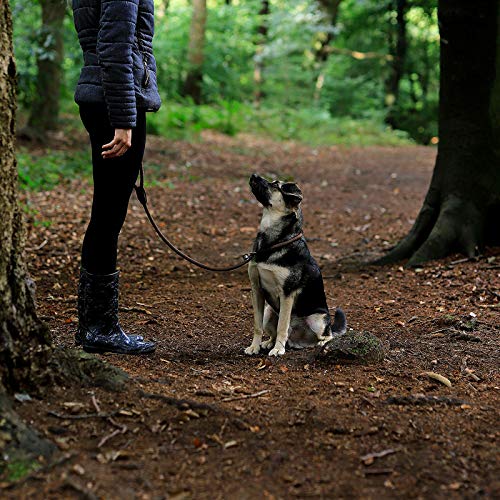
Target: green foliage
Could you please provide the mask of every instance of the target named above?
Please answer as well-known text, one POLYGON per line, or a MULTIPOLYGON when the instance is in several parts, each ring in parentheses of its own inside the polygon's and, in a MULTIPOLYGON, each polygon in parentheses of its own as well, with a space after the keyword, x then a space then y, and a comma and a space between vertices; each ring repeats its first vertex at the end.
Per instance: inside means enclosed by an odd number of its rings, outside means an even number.
MULTIPOLYGON (((394 2, 389 0, 341 0, 337 23, 333 27, 319 0, 272 0, 266 22, 268 34, 264 40, 257 30, 264 20, 259 14, 261 0, 233 0, 231 6, 217 0, 209 0, 202 88, 204 104, 198 108, 180 97, 187 70, 186 60, 192 5, 188 0, 156 0, 155 50, 160 91, 164 99, 164 109, 148 121, 149 133, 165 134, 171 137, 196 137, 201 130, 210 128, 232 135, 240 131, 269 130, 274 137, 314 142, 319 135, 321 143, 328 140, 350 143, 398 142, 408 136, 418 142, 427 143, 437 134, 437 113, 439 82, 439 38, 435 0, 408 0, 407 23, 407 53, 400 88, 400 97, 395 105, 389 105, 386 94, 391 65, 390 57, 397 30, 394 2), (262 64, 262 97, 259 111, 252 106, 256 89, 254 73, 256 61, 262 64), (334 49, 325 62, 317 59, 314 52, 329 33, 333 39, 329 45, 334 49), (406 135, 388 133, 383 124, 389 113, 397 128, 406 131, 406 135), (316 88, 320 74, 322 85, 316 88)), ((36 57, 45 56, 41 27, 39 2, 31 0, 12 0, 14 16, 14 38, 19 76, 19 99, 23 108, 29 108, 34 94, 44 89, 35 89, 36 57)), ((65 51, 61 110, 74 112, 73 94, 83 60, 68 8, 64 35, 65 51)))
POLYGON ((362 146, 387 144, 392 145, 400 145, 412 143, 407 133, 393 130, 383 124, 382 120, 373 116, 360 119, 353 119, 349 117, 334 117, 326 110, 315 108, 292 109, 272 108, 255 109, 251 104, 244 104, 233 101, 222 101, 215 105, 204 105, 196 106, 189 103, 167 102, 159 112, 148 116, 148 132, 174 139, 196 140, 203 130, 211 129, 230 135, 234 135, 241 132, 265 136, 278 140, 293 140, 315 145, 339 145, 362 146))
POLYGON ((19 459, 18 460, 14 460, 5 463, 5 467, 0 470, 0 472, 3 476, 3 479, 7 482, 14 482, 22 479, 32 472, 40 468, 40 464, 36 460, 28 459, 23 460, 19 459))
POLYGON ((91 177, 91 166, 89 154, 88 150, 82 150, 75 153, 74 151, 67 152, 63 150, 59 151, 50 151, 41 155, 37 155, 29 153, 22 149, 17 153, 19 180, 21 189, 30 190, 47 190, 52 188, 63 180, 70 179, 76 176, 91 177))

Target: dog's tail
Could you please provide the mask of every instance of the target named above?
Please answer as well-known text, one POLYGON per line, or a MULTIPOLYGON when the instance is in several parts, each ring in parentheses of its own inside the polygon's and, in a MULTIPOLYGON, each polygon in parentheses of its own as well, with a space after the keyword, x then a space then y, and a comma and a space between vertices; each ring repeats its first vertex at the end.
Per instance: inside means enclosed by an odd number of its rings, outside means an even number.
POLYGON ((345 334, 347 327, 347 323, 346 316, 342 309, 337 308, 335 312, 333 324, 331 326, 331 330, 333 335, 345 334))

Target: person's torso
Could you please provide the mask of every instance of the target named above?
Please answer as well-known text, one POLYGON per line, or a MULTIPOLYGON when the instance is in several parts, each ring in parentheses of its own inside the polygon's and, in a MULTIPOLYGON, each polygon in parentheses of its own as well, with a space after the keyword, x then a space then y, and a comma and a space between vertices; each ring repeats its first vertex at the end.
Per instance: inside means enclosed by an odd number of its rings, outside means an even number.
MULTIPOLYGON (((73 4, 74 22, 84 57, 84 65, 90 65, 97 64, 97 43, 100 24, 100 17, 102 0, 73 0, 73 4)), ((138 44, 134 43, 133 49, 134 65, 140 63, 141 51, 146 53, 149 57, 153 57, 152 50, 152 41, 154 33, 154 0, 139 0, 138 7, 136 25, 136 31, 140 40, 141 50, 139 50, 138 44)), ((123 2, 123 11, 125 17, 136 10, 131 8, 127 13, 127 6, 128 2, 121 0, 113 0, 123 2)))
MULTIPOLYGON (((75 93, 75 99, 77 103, 86 102, 98 102, 104 99, 102 87, 102 70, 99 59, 99 55, 106 60, 111 53, 115 59, 125 62, 129 53, 127 43, 132 45, 132 71, 138 106, 155 112, 160 107, 161 101, 158 91, 156 77, 157 68, 152 46, 154 31, 154 0, 138 0, 137 5, 130 1, 118 0, 72 0, 74 23, 82 50, 84 62, 75 93), (99 33, 102 27, 101 22, 101 8, 107 8, 113 1, 118 3, 120 18, 107 26, 106 43, 100 45, 102 51, 98 51, 99 39, 99 33), (123 20, 129 21, 136 23, 135 35, 124 40, 124 35, 122 30, 123 20), (110 47, 113 43, 108 41, 116 39, 116 46, 110 47), (123 51, 122 59, 119 51, 123 51)), ((121 75, 125 73, 122 69, 115 69, 115 75, 121 75)))

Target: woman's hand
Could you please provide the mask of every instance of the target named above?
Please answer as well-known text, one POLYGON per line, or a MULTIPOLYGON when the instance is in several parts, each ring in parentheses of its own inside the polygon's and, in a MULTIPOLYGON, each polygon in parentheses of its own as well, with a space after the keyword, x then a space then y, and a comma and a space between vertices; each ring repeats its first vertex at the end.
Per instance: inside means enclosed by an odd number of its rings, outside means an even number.
POLYGON ((105 159, 113 158, 121 156, 131 147, 132 133, 132 129, 115 129, 115 133, 114 138, 111 142, 102 146, 103 151, 101 156, 105 159))

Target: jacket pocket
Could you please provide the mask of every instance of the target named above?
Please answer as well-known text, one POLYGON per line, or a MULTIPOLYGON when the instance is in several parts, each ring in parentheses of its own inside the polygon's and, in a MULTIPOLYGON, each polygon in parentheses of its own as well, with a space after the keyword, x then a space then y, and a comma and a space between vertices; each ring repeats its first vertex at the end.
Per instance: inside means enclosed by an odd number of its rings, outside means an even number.
POLYGON ((81 70, 79 79, 78 84, 91 84, 101 86, 102 84, 102 74, 101 67, 97 65, 90 65, 88 66, 84 66, 81 70))

